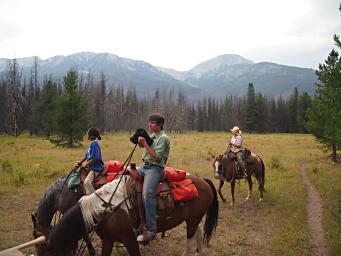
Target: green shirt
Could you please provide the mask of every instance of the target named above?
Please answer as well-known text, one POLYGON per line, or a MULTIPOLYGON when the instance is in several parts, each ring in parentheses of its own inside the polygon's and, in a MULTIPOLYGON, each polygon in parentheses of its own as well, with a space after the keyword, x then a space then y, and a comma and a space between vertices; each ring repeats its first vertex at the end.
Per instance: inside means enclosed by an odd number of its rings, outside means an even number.
POLYGON ((143 161, 146 162, 162 167, 164 167, 168 159, 168 157, 170 149, 170 141, 168 137, 164 132, 165 131, 160 131, 159 133, 150 135, 152 139, 153 137, 153 142, 151 146, 150 146, 154 151, 157 157, 157 158, 156 162, 148 153, 146 149, 144 149, 144 152, 142 158, 143 161))

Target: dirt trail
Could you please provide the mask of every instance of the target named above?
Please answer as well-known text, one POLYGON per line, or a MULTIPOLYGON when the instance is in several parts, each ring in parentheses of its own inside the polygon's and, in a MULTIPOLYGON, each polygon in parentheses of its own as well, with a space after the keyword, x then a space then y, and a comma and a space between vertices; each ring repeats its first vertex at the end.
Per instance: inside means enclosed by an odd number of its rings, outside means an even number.
POLYGON ((306 208, 309 228, 310 234, 310 245, 311 255, 316 256, 328 255, 328 251, 327 244, 326 235, 322 225, 322 217, 323 215, 322 202, 321 198, 316 189, 309 179, 306 173, 303 164, 300 169, 300 175, 302 176, 305 186, 307 190, 307 201, 306 208))

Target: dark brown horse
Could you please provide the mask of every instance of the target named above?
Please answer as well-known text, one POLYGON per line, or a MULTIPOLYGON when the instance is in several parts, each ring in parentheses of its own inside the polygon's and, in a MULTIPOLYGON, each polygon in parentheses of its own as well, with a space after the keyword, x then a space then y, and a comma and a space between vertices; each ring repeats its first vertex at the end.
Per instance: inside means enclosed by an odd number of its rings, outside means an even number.
MULTIPOLYGON (((71 207, 75 205, 83 194, 81 186, 73 190, 68 189, 66 184, 67 180, 67 176, 63 176, 65 177, 60 178, 47 189, 40 200, 38 206, 37 211, 31 216, 33 224, 33 237, 37 238, 41 236, 45 236, 48 237, 50 232, 53 228, 53 224, 52 222, 54 218, 57 218, 57 215, 61 215, 66 213, 71 207)), ((46 247, 42 246, 36 246, 36 251, 38 256, 44 255, 46 247)), ((93 251, 92 246, 87 237, 85 237, 87 245, 89 250, 93 251)))
MULTIPOLYGON (((202 240, 199 224, 206 213, 206 218, 204 226, 204 244, 208 244, 212 234, 215 229, 217 224, 219 207, 218 203, 216 190, 212 182, 208 179, 203 179, 193 176, 188 176, 196 186, 198 191, 198 198, 184 204, 176 207, 166 212, 163 210, 156 212, 158 217, 157 221, 158 233, 173 228, 185 221, 187 226, 187 246, 184 255, 188 255, 193 250, 197 250, 200 255, 202 251, 202 240), (197 243, 195 248, 193 248, 195 242, 197 243)), ((100 237, 102 241, 102 255, 111 255, 111 253, 114 241, 123 243, 130 255, 140 255, 139 247, 136 239, 136 235, 133 230, 139 226, 134 215, 135 210, 129 210, 124 197, 118 198, 113 198, 123 203, 115 207, 111 214, 107 213, 96 228, 96 232, 100 237)), ((80 239, 87 235, 89 231, 83 218, 85 218, 82 209, 84 209, 84 205, 82 201, 69 210, 55 227, 49 234, 47 242, 39 246, 44 248, 44 255, 65 255, 70 253, 80 239)), ((127 183, 128 178, 121 181, 127 183)), ((126 183, 123 187, 126 189, 126 183)))
MULTIPOLYGON (((232 200, 231 205, 235 204, 234 190, 237 177, 237 171, 238 165, 237 161, 236 154, 230 151, 226 151, 223 155, 218 155, 214 158, 213 167, 215 175, 221 168, 223 175, 219 178, 220 182, 218 192, 221 199, 225 204, 226 200, 223 196, 221 190, 223 186, 225 181, 231 183, 231 190, 232 200)), ((257 155, 252 154, 246 158, 246 165, 247 175, 246 179, 248 183, 249 187, 249 191, 248 195, 245 200, 249 200, 251 196, 253 182, 252 181, 252 175, 254 175, 258 182, 260 194, 260 202, 263 198, 264 187, 265 181, 265 167, 263 162, 261 158, 257 155)))

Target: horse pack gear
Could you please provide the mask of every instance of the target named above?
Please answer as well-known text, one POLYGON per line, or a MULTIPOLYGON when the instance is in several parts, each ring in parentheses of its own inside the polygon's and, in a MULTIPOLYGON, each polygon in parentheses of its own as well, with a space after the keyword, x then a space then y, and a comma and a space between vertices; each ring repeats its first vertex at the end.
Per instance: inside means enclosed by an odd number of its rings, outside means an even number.
MULTIPOLYGON (((182 202, 192 200, 198 197, 198 192, 196 187, 190 179, 186 179, 186 172, 181 170, 170 168, 172 167, 166 167, 166 177, 164 181, 159 183, 156 190, 156 202, 157 210, 164 210, 167 216, 167 211, 177 206, 177 202, 182 202), (168 180, 178 180, 175 182, 171 182, 168 180)), ((127 190, 130 197, 132 208, 135 212, 135 215, 139 222, 139 226, 138 230, 143 233, 147 232, 146 227, 145 214, 142 196, 143 185, 144 175, 137 172, 136 168, 132 168, 132 164, 129 172, 131 177, 131 178, 127 184, 127 190)))
MULTIPOLYGON (((95 178, 93 184, 94 188, 97 189, 101 187, 107 183, 111 182, 114 178, 118 178, 119 174, 123 172, 123 164, 120 162, 116 160, 111 160, 107 162, 106 162, 104 166, 104 170, 100 172, 95 172, 95 178)), ((75 170, 70 174, 68 178, 67 183, 68 188, 73 190, 80 186, 82 187, 81 192, 83 192, 83 194, 86 194, 83 186, 85 179, 87 176, 90 170, 89 169, 84 167, 80 167, 80 168, 75 170)))
POLYGON ((74 172, 70 174, 67 181, 67 187, 70 189, 74 189, 80 185, 80 173, 78 172, 74 172))
POLYGON ((130 141, 134 144, 137 144, 138 142, 138 137, 143 137, 145 138, 148 145, 151 146, 153 142, 153 140, 148 134, 145 129, 141 128, 140 128, 136 130, 134 134, 130 137, 130 141))

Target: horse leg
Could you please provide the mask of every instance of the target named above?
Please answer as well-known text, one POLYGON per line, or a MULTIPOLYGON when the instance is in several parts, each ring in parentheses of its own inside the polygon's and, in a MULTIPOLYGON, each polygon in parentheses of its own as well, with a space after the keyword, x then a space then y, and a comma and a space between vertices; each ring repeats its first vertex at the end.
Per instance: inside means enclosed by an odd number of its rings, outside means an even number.
POLYGON ((198 256, 202 255, 202 247, 203 249, 202 242, 202 236, 200 226, 198 226, 195 234, 196 239, 197 249, 196 248, 197 254, 198 256))
MULTIPOLYGON (((200 221, 190 220, 186 220, 187 238, 186 244, 186 248, 182 256, 185 256, 192 255, 192 252, 195 251, 196 247, 195 245, 197 241, 197 237, 196 233, 198 229, 200 221)), ((198 246, 197 244, 197 249, 199 249, 198 246)), ((199 242, 202 243, 202 241, 199 242)))
POLYGON ((122 239, 122 242, 127 250, 129 254, 129 255, 134 256, 140 256, 141 254, 140 255, 139 245, 136 239, 136 237, 133 232, 133 234, 128 236, 124 236, 122 239))
POLYGON ((102 247, 102 256, 110 256, 113 248, 113 245, 114 241, 112 240, 106 239, 102 239, 101 237, 102 247))
POLYGON ((226 199, 223 197, 222 192, 223 191, 221 191, 224 184, 224 181, 220 179, 220 181, 218 191, 220 197, 223 202, 226 203, 226 199))
POLYGON ((257 177, 258 184, 258 188, 260 192, 260 197, 259 201, 260 203, 263 199, 263 197, 264 185, 263 180, 260 174, 260 177, 257 177))
POLYGON ((245 201, 248 201, 251 197, 253 183, 252 180, 251 175, 248 175, 247 178, 247 180, 249 188, 248 194, 246 198, 245 197, 245 201))
POLYGON ((86 233, 83 238, 87 247, 89 255, 91 256, 95 256, 96 252, 95 254, 95 250, 93 246, 90 238, 88 233, 86 233))
POLYGON ((234 180, 232 181, 231 182, 231 189, 232 201, 230 205, 231 206, 233 206, 235 202, 234 192, 235 188, 235 180, 234 180))

